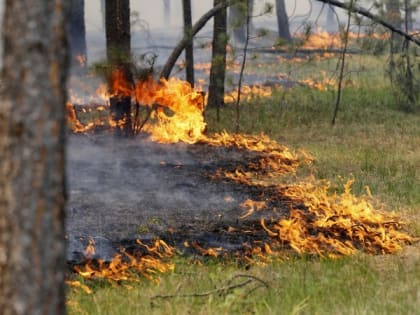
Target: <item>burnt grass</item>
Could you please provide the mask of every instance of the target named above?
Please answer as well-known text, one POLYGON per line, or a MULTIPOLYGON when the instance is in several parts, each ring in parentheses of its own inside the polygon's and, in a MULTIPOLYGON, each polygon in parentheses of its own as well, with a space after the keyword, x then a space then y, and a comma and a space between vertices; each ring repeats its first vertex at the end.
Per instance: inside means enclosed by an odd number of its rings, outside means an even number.
POLYGON ((263 215, 268 220, 276 220, 288 214, 288 202, 275 187, 250 186, 219 177, 213 176, 219 171, 233 171, 239 167, 246 170, 248 164, 260 158, 258 153, 232 147, 212 146, 205 144, 161 144, 149 141, 145 136, 138 136, 131 139, 116 137, 110 133, 69 135, 67 158, 67 173, 69 197, 66 212, 66 227, 68 244, 67 261, 74 263, 82 263, 88 259, 102 259, 108 262, 119 251, 137 252, 144 250, 137 244, 136 240, 149 243, 158 238, 177 248, 180 253, 188 255, 198 253, 194 246, 185 246, 186 242, 205 248, 223 248, 223 252, 228 253, 245 251, 251 247, 254 242, 259 242, 268 237, 260 225, 260 220, 263 215), (248 199, 259 201, 266 201, 266 208, 240 220, 245 211, 240 204, 248 199), (83 253, 90 239, 95 240, 95 253, 93 257, 86 257, 83 253))

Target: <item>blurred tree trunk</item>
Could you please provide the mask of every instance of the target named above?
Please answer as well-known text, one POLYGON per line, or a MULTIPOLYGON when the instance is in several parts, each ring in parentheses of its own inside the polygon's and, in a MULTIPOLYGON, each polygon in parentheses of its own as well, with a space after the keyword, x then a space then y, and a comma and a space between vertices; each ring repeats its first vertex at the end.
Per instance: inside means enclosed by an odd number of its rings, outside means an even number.
MULTIPOLYGON (((227 34, 227 11, 225 7, 214 16, 213 38, 212 51, 212 59, 210 73, 208 97, 208 107, 217 107, 217 120, 219 121, 220 117, 219 116, 220 108, 224 103, 224 89, 226 66, 226 47, 228 39, 227 34)), ((214 0, 214 6, 219 5, 227 0, 214 0)))
POLYGON ((86 32, 84 14, 84 0, 72 0, 71 3, 70 26, 70 39, 71 57, 72 61, 71 63, 72 69, 76 74, 80 74, 86 71, 87 54, 86 41, 86 32))
POLYGON ((289 25, 288 16, 286 11, 285 2, 284 0, 276 0, 276 11, 278 30, 278 34, 281 39, 287 42, 291 42, 292 38, 290 32, 289 25))
MULTIPOLYGON (((106 42, 108 63, 114 74, 117 69, 122 75, 122 79, 129 85, 133 85, 133 79, 130 65, 131 57, 131 40, 130 17, 130 0, 106 0, 105 7, 106 21, 105 19, 106 33, 106 42)), ((110 104, 111 118, 117 126, 116 131, 116 135, 125 135, 127 136, 132 134, 131 112, 131 96, 120 94, 120 91, 112 89, 115 76, 110 74, 108 83, 111 93, 115 96, 110 99, 110 104)))
MULTIPOLYGON (((247 27, 246 22, 246 15, 247 17, 246 10, 248 9, 248 13, 252 18, 254 4, 254 0, 243 0, 236 4, 229 7, 229 13, 228 17, 229 21, 229 26, 231 30, 234 40, 238 43, 244 43, 247 35, 246 32, 247 27)), ((251 21, 249 27, 252 33, 254 28, 251 21)))
POLYGON ((194 86, 194 66, 193 47, 192 24, 191 0, 182 0, 183 8, 184 30, 184 36, 188 36, 190 40, 187 45, 185 51, 186 73, 186 80, 190 83, 193 88, 194 86))
POLYGON ((170 3, 171 0, 163 0, 164 17, 164 21, 165 27, 169 27, 170 25, 170 12, 171 8, 170 3))
MULTIPOLYGON (((402 22, 402 18, 400 10, 400 4, 399 0, 385 0, 386 20, 389 23, 393 26, 399 29, 401 28, 402 22)), ((391 34, 391 51, 392 53, 400 51, 402 38, 398 35, 393 32, 391 34)))
POLYGON ((4 48, 2 77, 3 81, 0 103, 0 311, 4 315, 50 314, 54 315, 65 314, 65 270, 66 266, 64 220, 65 190, 64 159, 66 83, 68 71, 67 18, 69 14, 69 2, 65 0, 15 0, 6 2, 3 28, 4 48))

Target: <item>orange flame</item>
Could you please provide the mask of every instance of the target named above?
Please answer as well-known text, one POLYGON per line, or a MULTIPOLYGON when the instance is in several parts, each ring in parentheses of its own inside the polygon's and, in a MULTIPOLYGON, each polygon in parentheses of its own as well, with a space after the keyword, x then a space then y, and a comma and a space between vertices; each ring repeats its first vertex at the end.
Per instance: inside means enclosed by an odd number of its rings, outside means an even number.
MULTIPOLYGON (((139 257, 136 255, 131 255, 127 253, 119 254, 114 257, 111 262, 97 261, 90 261, 86 264, 82 266, 75 266, 74 269, 79 275, 86 279, 93 279, 102 278, 115 281, 127 280, 134 281, 139 281, 139 278, 134 273, 138 273, 146 278, 151 279, 153 275, 159 272, 161 273, 173 270, 174 266, 170 263, 163 260, 164 258, 168 258, 174 255, 174 249, 161 240, 156 240, 151 247, 139 241, 137 243, 146 250, 146 254, 139 257)), ((91 241, 88 246, 88 251, 94 251, 94 245, 91 241)))
POLYGON ((194 143, 200 140, 206 127, 203 116, 204 106, 204 102, 203 95, 191 87, 189 83, 175 78, 167 80, 162 79, 159 84, 150 78, 149 79, 136 85, 135 95, 138 103, 152 107, 152 112, 151 117, 154 123, 146 125, 144 130, 151 134, 151 139, 158 142, 167 143, 179 142, 194 143))

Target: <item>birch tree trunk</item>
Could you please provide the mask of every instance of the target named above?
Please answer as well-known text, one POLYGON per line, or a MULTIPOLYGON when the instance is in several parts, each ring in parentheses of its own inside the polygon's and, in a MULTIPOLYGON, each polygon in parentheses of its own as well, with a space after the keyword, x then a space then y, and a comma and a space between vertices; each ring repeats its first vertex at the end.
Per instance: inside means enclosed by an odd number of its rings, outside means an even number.
POLYGON ((0 314, 7 315, 49 314, 54 315, 65 314, 65 254, 64 215, 65 193, 64 158, 66 84, 68 68, 68 56, 66 23, 69 0, 14 0, 6 1, 3 29, 3 84, 0 99, 0 314))

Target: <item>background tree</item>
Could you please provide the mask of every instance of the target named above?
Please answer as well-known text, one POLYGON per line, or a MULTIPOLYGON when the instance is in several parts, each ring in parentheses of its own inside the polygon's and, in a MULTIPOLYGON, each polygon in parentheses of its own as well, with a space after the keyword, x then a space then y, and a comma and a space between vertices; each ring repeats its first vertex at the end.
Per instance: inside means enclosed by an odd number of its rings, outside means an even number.
POLYGON ((2 315, 19 314, 49 314, 54 315, 65 314, 65 285, 64 281, 66 264, 65 259, 64 208, 65 200, 64 157, 66 82, 68 67, 68 56, 66 27, 69 1, 63 0, 15 0, 6 2, 3 29, 3 45, 4 49, 2 78, 3 82, 0 101, 0 298, 0 311, 2 315))
POLYGON ((84 0, 71 0, 70 26, 70 39, 71 57, 72 63, 71 61, 72 68, 75 73, 83 73, 86 69, 87 56, 86 39, 86 31, 84 15, 84 0))
MULTIPOLYGON (((240 43, 244 43, 246 39, 247 33, 246 35, 246 30, 248 26, 246 24, 246 16, 252 16, 254 5, 254 0, 238 0, 237 3, 229 7, 229 14, 228 16, 229 24, 233 38, 236 42, 240 43), (247 9, 250 12, 246 12, 247 9)), ((252 22, 250 22, 249 29, 253 30, 252 22)))
POLYGON ((292 38, 290 33, 288 17, 284 0, 276 0, 276 11, 278 30, 278 34, 279 38, 287 42, 291 42, 292 38))
MULTIPOLYGON (((225 7, 224 9, 219 11, 214 17, 213 34, 212 57, 208 95, 208 107, 217 107, 217 119, 219 122, 220 116, 220 108, 224 103, 224 90, 226 67, 226 46, 228 41, 227 30, 227 11, 225 7)), ((214 6, 221 4, 226 0, 214 0, 214 6)))
POLYGON ((194 67, 193 46, 192 25, 192 19, 191 0, 182 0, 183 10, 184 32, 184 36, 186 36, 190 39, 185 49, 186 76, 186 80, 190 83, 193 88, 194 86, 194 67))

